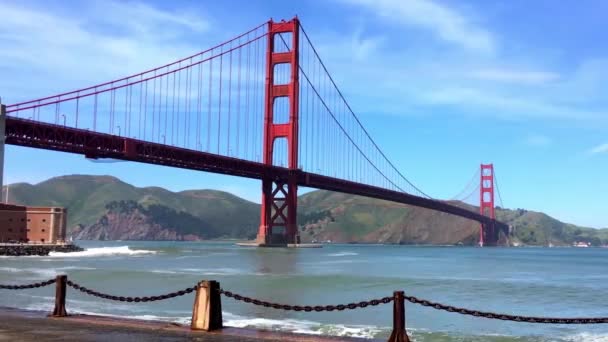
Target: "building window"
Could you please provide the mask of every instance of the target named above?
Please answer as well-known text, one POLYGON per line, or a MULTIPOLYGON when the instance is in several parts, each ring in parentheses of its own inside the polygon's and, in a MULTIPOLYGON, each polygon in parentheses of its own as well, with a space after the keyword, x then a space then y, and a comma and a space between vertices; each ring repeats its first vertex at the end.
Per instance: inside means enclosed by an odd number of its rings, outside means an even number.
POLYGON ((42 232, 45 232, 45 229, 41 229, 42 232))
POLYGON ((42 222, 46 222, 46 219, 42 219, 42 222))
POLYGON ((42 237, 41 242, 44 243, 45 241, 44 237, 43 239, 42 237))
POLYGON ((21 218, 21 222, 24 222, 26 220, 23 218, 21 218))
POLYGON ((30 232, 30 228, 27 228, 27 232, 30 232))
POLYGON ((14 220, 11 218, 9 218, 9 222, 12 222, 14 220))
POLYGON ((31 222, 31 218, 30 220, 28 217, 27 222, 31 222))
POLYGON ((12 232, 12 228, 10 228, 9 227, 8 232, 12 232))

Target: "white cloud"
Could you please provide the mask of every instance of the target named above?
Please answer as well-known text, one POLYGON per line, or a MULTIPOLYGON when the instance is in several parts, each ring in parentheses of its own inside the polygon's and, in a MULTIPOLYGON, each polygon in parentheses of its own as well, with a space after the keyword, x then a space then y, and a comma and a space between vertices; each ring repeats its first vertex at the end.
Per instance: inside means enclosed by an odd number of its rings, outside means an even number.
MULTIPOLYGON (((601 72, 603 63, 597 62, 590 64, 583 61, 569 73, 560 73, 537 68, 534 58, 515 56, 514 62, 500 56, 470 55, 464 56, 458 52, 450 51, 439 53, 436 48, 429 49, 419 42, 413 42, 404 50, 394 50, 388 43, 382 44, 389 36, 362 36, 360 25, 356 25, 350 36, 331 32, 311 32, 311 37, 334 78, 352 104, 356 112, 366 112, 372 114, 415 115, 425 115, 442 112, 457 113, 505 119, 556 119, 589 122, 606 121, 607 105, 601 105, 606 100, 588 89, 603 89, 599 85, 605 82, 592 77, 589 68, 601 72), (366 39, 373 40, 377 43, 356 43, 366 39), (586 96, 581 97, 581 89, 585 89, 586 96)), ((383 33, 385 28, 379 27, 383 33)))
POLYGON ((594 147, 589 150, 588 153, 591 154, 608 153, 608 143, 604 143, 594 147))
POLYGON ((197 52, 201 48, 184 41, 191 34, 201 35, 209 25, 205 20, 197 19, 193 11, 166 11, 138 2, 98 1, 77 3, 80 7, 67 9, 58 7, 36 7, 17 4, 0 3, 0 12, 4 18, 0 22, 0 66, 4 75, 0 80, 0 87, 10 92, 2 94, 9 103, 105 81, 157 66, 197 52))
POLYGON ((431 0, 341 0, 348 3, 361 6, 381 17, 390 19, 394 22, 404 26, 415 26, 432 32, 442 40, 453 43, 470 50, 486 53, 492 53, 495 49, 494 38, 490 32, 474 23, 472 19, 455 10, 431 0))
POLYGON ((357 31, 352 37, 350 43, 349 49, 356 60, 365 60, 376 51, 380 48, 384 41, 384 37, 363 37, 362 31, 357 31))
POLYGON ((546 83, 558 80, 561 76, 555 72, 535 71, 509 70, 510 69, 483 69, 474 71, 470 74, 473 78, 490 81, 536 84, 542 83, 546 83))
POLYGON ((572 107, 549 102, 525 95, 513 95, 483 88, 448 87, 429 91, 425 93, 421 93, 421 99, 428 104, 441 105, 453 105, 462 108, 473 108, 477 111, 487 111, 489 115, 495 115, 507 119, 536 118, 552 118, 586 120, 592 120, 604 118, 606 114, 601 111, 587 110, 583 108, 572 107))
POLYGON ((200 19, 200 13, 197 15, 189 10, 183 9, 179 9, 172 11, 161 10, 141 2, 131 1, 124 2, 114 1, 98 0, 92 4, 91 11, 106 11, 113 14, 106 16, 101 16, 100 21, 106 21, 124 29, 126 27, 135 32, 147 34, 153 33, 172 32, 177 27, 181 27, 186 28, 195 32, 201 32, 209 29, 209 24, 205 21, 200 19), (166 26, 159 29, 158 25, 166 26))
POLYGON ((553 141, 552 139, 546 136, 537 134, 534 134, 527 136, 524 141, 527 145, 531 146, 540 147, 545 147, 550 145, 554 142, 553 141))

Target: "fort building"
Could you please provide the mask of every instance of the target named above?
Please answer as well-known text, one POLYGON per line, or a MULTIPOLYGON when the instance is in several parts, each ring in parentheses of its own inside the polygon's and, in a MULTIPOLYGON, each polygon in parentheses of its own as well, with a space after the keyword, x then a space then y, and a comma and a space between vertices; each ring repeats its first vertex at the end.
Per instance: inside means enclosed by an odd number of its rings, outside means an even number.
POLYGON ((61 244, 65 243, 66 231, 67 209, 58 207, 31 207, 0 203, 0 243, 18 243, 41 244, 61 244))

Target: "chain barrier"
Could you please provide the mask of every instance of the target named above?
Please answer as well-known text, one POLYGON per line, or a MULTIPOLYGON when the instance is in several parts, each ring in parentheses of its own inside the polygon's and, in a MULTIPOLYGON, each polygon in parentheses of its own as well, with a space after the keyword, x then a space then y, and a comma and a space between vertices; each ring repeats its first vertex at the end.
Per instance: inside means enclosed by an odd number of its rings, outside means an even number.
POLYGON ((17 290, 27 289, 38 288, 48 286, 55 283, 56 281, 55 279, 51 279, 46 281, 30 284, 20 285, 1 285, 0 283, 0 289, 17 290))
POLYGON ((419 304, 426 307, 430 307, 435 309, 440 310, 478 317, 493 319, 519 322, 536 323, 559 324, 597 324, 608 323, 608 317, 586 318, 562 318, 540 317, 526 316, 503 314, 473 310, 446 305, 422 299, 412 296, 404 296, 405 300, 415 304, 419 304))
POLYGON ((67 285, 77 290, 86 294, 104 299, 113 300, 113 301, 130 302, 128 303, 135 302, 137 303, 142 302, 150 302, 164 300, 176 297, 185 295, 194 292, 201 285, 197 284, 192 287, 187 288, 183 290, 178 291, 163 295, 155 296, 133 297, 117 296, 106 294, 92 290, 71 281, 72 280, 67 280, 67 285))
POLYGON ((330 312, 335 310, 342 311, 347 309, 351 310, 359 308, 364 308, 368 306, 376 306, 380 304, 389 304, 393 299, 393 297, 387 297, 354 303, 336 305, 314 306, 306 306, 282 304, 268 302, 237 294, 220 289, 220 294, 222 294, 237 301, 241 301, 255 305, 290 311, 302 311, 309 312, 313 311, 317 312, 328 311, 330 312))
MULTIPOLYGON (((608 323, 608 317, 590 317, 568 318, 541 317, 514 315, 474 310, 447 305, 422 299, 412 296, 406 296, 402 297, 409 302, 438 310, 477 317, 500 320, 531 323, 560 324, 603 324, 608 323)), ((353 303, 336 305, 312 306, 291 305, 268 302, 230 292, 219 288, 220 294, 232 299, 259 306, 290 311, 318 312, 351 310, 393 302, 394 297, 386 297, 353 303)), ((197 290, 202 284, 196 284, 195 286, 163 295, 155 296, 131 297, 109 295, 89 289, 67 279, 66 285, 86 294, 105 299, 124 302, 150 302, 164 300, 188 294, 197 290)), ((56 283, 56 278, 41 282, 22 285, 0 285, 0 289, 17 290, 37 288, 44 287, 56 283)))

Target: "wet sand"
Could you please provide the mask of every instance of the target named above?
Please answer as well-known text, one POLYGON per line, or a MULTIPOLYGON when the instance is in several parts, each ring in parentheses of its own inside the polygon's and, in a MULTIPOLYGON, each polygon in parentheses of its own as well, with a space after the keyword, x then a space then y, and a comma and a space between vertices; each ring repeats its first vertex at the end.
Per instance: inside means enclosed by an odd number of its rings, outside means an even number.
POLYGON ((173 323, 153 321, 147 321, 86 315, 77 315, 61 318, 48 318, 46 312, 28 311, 0 307, 0 341, 34 341, 38 342, 57 341, 110 341, 114 342, 129 341, 241 341, 246 342, 261 341, 292 341, 296 342, 323 341, 370 341, 364 339, 356 338, 330 337, 262 331, 238 328, 225 328, 217 332, 191 331, 189 327, 173 323))

